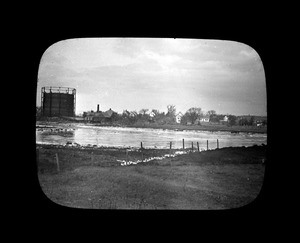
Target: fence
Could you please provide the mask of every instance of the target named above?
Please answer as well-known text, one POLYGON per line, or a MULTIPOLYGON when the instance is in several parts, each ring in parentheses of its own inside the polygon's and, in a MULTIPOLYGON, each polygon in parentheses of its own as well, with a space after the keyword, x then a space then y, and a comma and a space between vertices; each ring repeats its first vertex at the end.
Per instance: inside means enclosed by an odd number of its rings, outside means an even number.
MULTIPOLYGON (((180 147, 175 148, 174 144, 176 143, 174 141, 170 141, 167 147, 169 151, 169 156, 174 155, 174 150, 175 152, 176 150, 175 155, 179 149, 180 150, 184 152, 199 152, 211 149, 219 149, 219 139, 218 139, 214 142, 208 140, 199 142, 200 141, 187 141, 184 139, 182 139, 182 143, 180 147)), ((143 162, 148 159, 147 158, 147 152, 144 157, 145 145, 143 142, 140 142, 140 148, 137 148, 133 150, 138 150, 140 153, 141 162, 143 162)), ((60 161, 59 154, 55 153, 53 157, 52 163, 54 164, 56 168, 56 172, 59 173, 61 169, 60 166, 60 161)), ((39 149, 36 149, 37 168, 39 167, 40 153, 39 149)), ((132 150, 126 149, 125 148, 126 154, 126 158, 124 161, 128 162, 129 160, 129 152, 132 150)), ((93 164, 95 159, 94 157, 94 153, 95 152, 91 151, 90 156, 90 160, 93 164)), ((147 146, 147 148, 153 148, 153 146, 147 146)), ((80 144, 76 144, 77 147, 80 144)))
MULTIPOLYGON (((191 140, 187 141, 184 139, 182 139, 182 143, 178 146, 178 142, 172 141, 171 141, 163 148, 169 148, 170 150, 175 149, 192 150, 196 150, 200 152, 201 148, 203 148, 202 150, 217 149, 219 149, 219 139, 216 139, 216 143, 215 141, 207 140, 201 142, 197 141, 196 142, 192 141, 191 140), (176 145, 177 143, 177 146, 173 146, 176 145)), ((148 144, 143 143, 145 142, 140 142, 140 149, 141 149, 150 148, 148 149, 154 148, 158 148, 154 145, 148 144)))
MULTIPOLYGON (((140 155, 140 159, 136 161, 129 161, 129 151, 132 151, 127 149, 126 150, 126 159, 124 160, 117 160, 122 163, 121 164, 121 165, 125 165, 136 164, 142 162, 146 162, 157 159, 162 159, 168 157, 173 157, 179 154, 181 154, 189 152, 201 152, 200 145, 198 141, 195 144, 195 150, 194 147, 194 141, 190 141, 190 143, 191 147, 186 147, 187 144, 185 140, 183 138, 182 141, 182 147, 178 149, 172 148, 173 143, 174 142, 170 141, 169 146, 169 154, 166 154, 160 157, 155 157, 145 158, 144 160, 144 154, 145 148, 142 141, 140 144, 140 148, 138 149, 141 154, 140 155), (178 150, 173 153, 171 152, 175 150, 178 150), (180 151, 181 149, 182 153, 178 152, 179 149, 180 151), (197 147, 196 145, 197 143, 197 147)), ((209 140, 206 140, 206 150, 209 150, 209 140)), ((217 139, 216 144, 216 149, 219 149, 219 139, 217 139)))

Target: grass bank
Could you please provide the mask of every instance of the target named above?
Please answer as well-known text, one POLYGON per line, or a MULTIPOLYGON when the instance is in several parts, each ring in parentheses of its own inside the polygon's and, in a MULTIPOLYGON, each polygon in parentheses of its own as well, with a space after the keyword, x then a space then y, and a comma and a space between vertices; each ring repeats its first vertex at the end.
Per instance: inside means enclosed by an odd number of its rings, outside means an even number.
POLYGON ((161 125, 157 124, 153 124, 149 123, 150 124, 139 125, 135 124, 133 125, 129 125, 126 127, 147 128, 158 129, 179 130, 188 130, 209 131, 213 132, 220 131, 224 131, 237 133, 241 132, 252 133, 267 133, 267 127, 265 126, 259 126, 261 127, 253 126, 229 126, 221 124, 210 124, 210 123, 199 125, 192 125, 172 124, 165 124, 161 125))
MULTIPOLYGON (((38 173, 41 188, 49 199, 58 204, 71 207, 82 208, 109 209, 219 209, 240 207, 251 202, 259 194, 263 181, 265 167, 262 163, 266 158, 266 146, 260 146, 229 148, 191 153, 135 165, 121 166, 117 160, 126 158, 126 149, 114 148, 78 148, 48 145, 38 145, 39 154, 38 173), (60 172, 57 171, 56 162, 56 153, 59 158, 60 172)), ((143 154, 144 158, 164 155, 170 150, 151 149, 144 149, 143 154)), ((130 160, 137 160, 141 158, 141 151, 133 150, 129 152, 130 160)))

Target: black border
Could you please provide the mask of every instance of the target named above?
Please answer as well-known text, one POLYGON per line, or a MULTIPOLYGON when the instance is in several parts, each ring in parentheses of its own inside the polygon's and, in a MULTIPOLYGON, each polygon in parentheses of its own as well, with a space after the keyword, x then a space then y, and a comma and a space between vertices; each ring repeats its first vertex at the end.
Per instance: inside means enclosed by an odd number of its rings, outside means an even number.
MULTIPOLYGON (((26 49, 23 59, 26 63, 24 75, 26 82, 22 80, 18 81, 24 91, 22 106, 26 105, 26 110, 21 110, 19 116, 27 119, 22 121, 26 129, 26 139, 24 148, 20 154, 26 154, 28 164, 24 167, 23 160, 17 162, 23 172, 20 178, 23 182, 21 192, 19 196, 22 200, 22 206, 21 211, 26 213, 28 217, 33 218, 38 222, 52 221, 62 217, 69 223, 75 223, 81 221, 101 218, 106 223, 115 223, 115 216, 120 225, 127 223, 127 219, 139 221, 154 220, 160 225, 186 224, 184 222, 212 222, 217 220, 216 225, 227 224, 227 221, 235 221, 234 225, 238 225, 242 222, 256 221, 256 227, 264 227, 264 223, 274 209, 273 199, 274 195, 273 183, 275 178, 273 173, 274 169, 273 164, 270 160, 274 158, 272 151, 273 130, 272 126, 273 114, 269 104, 273 98, 273 82, 274 78, 270 53, 270 38, 263 28, 259 28, 255 26, 245 27, 228 28, 212 26, 205 28, 201 25, 185 23, 176 23, 172 22, 153 26, 149 25, 132 29, 121 23, 118 28, 110 25, 105 29, 100 24, 98 28, 83 28, 64 26, 60 29, 56 26, 45 27, 40 31, 36 29, 25 38, 24 45, 26 49), (131 211, 87 210, 73 209, 59 206, 48 200, 39 187, 37 177, 35 163, 35 122, 36 88, 37 75, 40 59, 45 50, 57 41, 73 38, 83 38, 86 37, 121 37, 184 38, 231 40, 245 43, 257 51, 261 58, 265 69, 267 87, 268 121, 268 163, 266 167, 265 182, 261 193, 255 201, 247 206, 241 208, 230 210, 204 211, 131 211)), ((16 107, 21 106, 18 101, 16 107)))

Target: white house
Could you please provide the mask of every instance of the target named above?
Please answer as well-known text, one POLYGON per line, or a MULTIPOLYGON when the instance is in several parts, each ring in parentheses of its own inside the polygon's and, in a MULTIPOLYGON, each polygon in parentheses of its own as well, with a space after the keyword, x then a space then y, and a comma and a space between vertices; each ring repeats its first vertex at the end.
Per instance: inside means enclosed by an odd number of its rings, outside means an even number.
POLYGON ((200 122, 209 122, 209 116, 205 116, 201 118, 200 117, 200 122))
POLYGON ((155 114, 152 110, 149 115, 151 118, 155 117, 155 114))
POLYGON ((223 119, 223 120, 220 121, 227 122, 228 122, 229 119, 227 115, 225 115, 223 119))
POLYGON ((180 123, 181 121, 181 119, 183 115, 180 111, 178 114, 177 113, 175 119, 176 117, 176 123, 180 123))

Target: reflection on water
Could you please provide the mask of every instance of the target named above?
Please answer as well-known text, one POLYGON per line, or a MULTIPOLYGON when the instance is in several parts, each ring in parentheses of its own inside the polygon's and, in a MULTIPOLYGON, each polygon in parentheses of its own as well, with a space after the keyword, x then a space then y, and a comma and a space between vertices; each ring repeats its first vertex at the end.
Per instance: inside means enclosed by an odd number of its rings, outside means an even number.
POLYGON ((186 148, 191 147, 193 141, 195 149, 199 141, 199 148, 206 148, 207 139, 209 142, 209 148, 217 148, 217 138, 219 141, 219 147, 240 146, 250 146, 256 144, 267 144, 267 134, 251 134, 243 133, 233 134, 229 132, 188 131, 178 131, 158 129, 129 128, 111 127, 103 127, 80 125, 75 125, 75 130, 67 132, 51 133, 43 131, 36 131, 36 142, 41 143, 60 144, 64 145, 68 142, 72 142, 87 146, 88 144, 102 146, 126 146, 139 147, 141 142, 143 142, 143 146, 146 147, 169 148, 171 141, 172 143, 172 148, 182 148, 182 139, 184 139, 186 148))
POLYGON ((64 132, 59 133, 55 133, 45 132, 36 131, 36 142, 46 143, 53 144, 66 144, 66 141, 75 142, 74 137, 75 131, 71 133, 72 132, 66 133, 62 133, 64 132))

